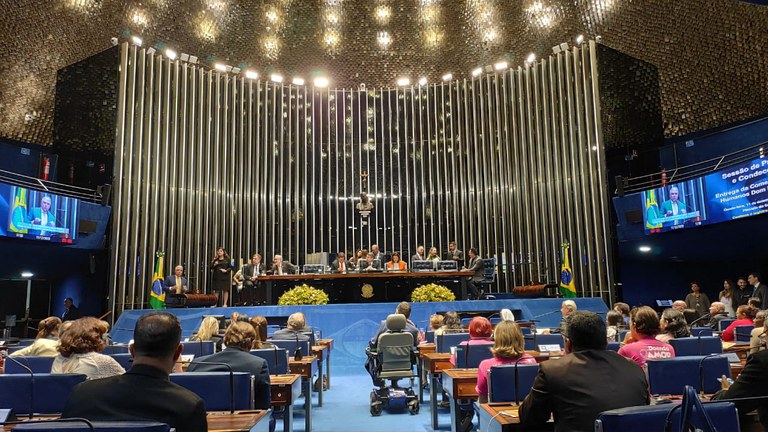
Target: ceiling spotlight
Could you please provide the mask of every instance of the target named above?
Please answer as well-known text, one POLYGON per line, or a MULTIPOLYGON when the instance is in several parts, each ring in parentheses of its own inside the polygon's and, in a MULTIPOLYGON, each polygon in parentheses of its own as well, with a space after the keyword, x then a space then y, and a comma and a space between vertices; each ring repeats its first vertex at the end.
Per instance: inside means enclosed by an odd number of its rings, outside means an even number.
POLYGON ((140 37, 136 36, 132 36, 131 39, 132 43, 138 46, 142 46, 143 42, 143 41, 140 37))
POLYGON ((443 81, 448 81, 452 80, 453 77, 451 73, 447 73, 441 77, 443 81))
POLYGON ((482 67, 478 67, 474 69, 473 69, 471 73, 471 74, 473 77, 477 77, 481 74, 483 70, 482 67))
POLYGON ((153 55, 156 51, 157 50, 153 47, 151 47, 147 49, 147 54, 149 55, 153 55))
POLYGON ((292 84, 299 86, 301 86, 305 84, 305 80, 303 78, 299 77, 294 77, 292 80, 292 84))
POLYGON ((384 31, 382 31, 377 33, 377 40, 379 44, 383 47, 385 47, 389 46, 391 42, 391 38, 388 32, 384 31))
POLYGON ((271 80, 272 81, 276 83, 281 83, 283 82, 283 78, 281 75, 277 74, 271 74, 270 78, 271 80))
POLYGON ((26 278, 30 278, 34 276, 33 272, 25 271, 21 273, 21 277, 26 278))
POLYGON ((505 61, 501 61, 503 62, 498 62, 494 64, 494 69, 498 71, 504 70, 508 68, 508 63, 505 61))
POLYGON ((193 64, 197 64, 198 62, 198 57, 196 56, 190 55, 189 58, 189 62, 193 64))
POLYGON ((649 246, 640 246, 638 249, 640 252, 647 253, 651 251, 651 247, 649 246))
POLYGON ((566 42, 564 42, 559 45, 562 51, 567 51, 569 48, 569 44, 566 42))
POLYGON ((536 58, 536 57, 535 53, 530 53, 527 58, 526 61, 526 62, 530 64, 531 63, 535 62, 536 58))
POLYGON ((170 59, 170 60, 174 60, 177 58, 177 54, 174 50, 170 49, 166 49, 165 52, 166 57, 170 59))
POLYGON ((421 77, 418 82, 419 85, 422 86, 426 86, 428 82, 427 78, 425 77, 421 77))
POLYGON ((316 77, 313 82, 314 86, 320 88, 324 88, 328 87, 329 83, 329 82, 328 78, 324 77, 316 77))
POLYGON ((409 86, 410 84, 410 79, 407 77, 404 77, 397 79, 397 85, 400 86, 409 86))
POLYGON ((581 45, 584 41, 584 36, 582 35, 578 35, 575 40, 575 41, 577 45, 581 45))
POLYGON ((185 62, 189 61, 190 57, 189 54, 183 53, 181 53, 180 58, 180 60, 185 62))
POLYGON ((233 67, 231 70, 232 73, 237 74, 241 72, 241 69, 238 67, 233 67))
POLYGON ((216 63, 214 66, 215 70, 216 70, 220 72, 226 72, 227 68, 227 66, 225 65, 220 63, 216 63))
POLYGON ((254 71, 250 70, 246 70, 245 73, 246 78, 251 79, 257 79, 258 77, 258 73, 254 71))

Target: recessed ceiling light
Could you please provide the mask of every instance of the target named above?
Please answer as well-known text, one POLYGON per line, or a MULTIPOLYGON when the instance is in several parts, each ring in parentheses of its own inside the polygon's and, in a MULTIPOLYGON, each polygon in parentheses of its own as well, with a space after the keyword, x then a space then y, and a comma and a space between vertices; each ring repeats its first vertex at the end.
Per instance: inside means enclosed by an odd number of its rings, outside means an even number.
POLYGON ((278 83, 282 83, 283 82, 283 78, 281 75, 277 74, 272 74, 270 77, 270 79, 274 82, 278 83))
POLYGON ((445 81, 450 81, 453 77, 451 73, 446 73, 446 74, 442 76, 442 80, 445 81))
POLYGON ((410 85, 410 79, 406 77, 402 77, 397 80, 397 85, 400 86, 406 86, 410 85))
POLYGON ((647 253, 651 251, 652 250, 650 246, 647 246, 643 245, 645 246, 640 246, 638 249, 640 252, 647 253))
POLYGON ((131 40, 134 44, 138 46, 142 46, 143 42, 143 41, 140 37, 136 36, 132 36, 131 40))
POLYGON ((473 77, 475 77, 479 76, 482 72, 482 67, 478 67, 474 69, 473 69, 471 73, 473 77))
POLYGON ((324 77, 316 77, 313 82, 315 87, 321 88, 325 88, 329 86, 329 82, 328 78, 324 77))
POLYGON ((218 71, 222 72, 226 72, 226 65, 220 63, 216 63, 214 66, 214 68, 218 71))
POLYGON ((174 60, 177 58, 177 54, 174 50, 170 49, 166 49, 165 52, 166 58, 167 56, 170 60, 174 60))
POLYGON ((305 80, 303 78, 299 77, 294 77, 292 80, 292 84, 301 86, 305 84, 305 80))
POLYGON ((246 78, 251 79, 257 79, 258 77, 258 73, 254 71, 250 70, 246 71, 245 70, 245 74, 246 78))
POLYGON ((428 81, 426 77, 423 77, 419 79, 418 83, 420 86, 424 86, 427 85, 428 81))
POLYGON ((30 278, 34 276, 33 272, 25 271, 21 273, 21 276, 24 278, 30 278))

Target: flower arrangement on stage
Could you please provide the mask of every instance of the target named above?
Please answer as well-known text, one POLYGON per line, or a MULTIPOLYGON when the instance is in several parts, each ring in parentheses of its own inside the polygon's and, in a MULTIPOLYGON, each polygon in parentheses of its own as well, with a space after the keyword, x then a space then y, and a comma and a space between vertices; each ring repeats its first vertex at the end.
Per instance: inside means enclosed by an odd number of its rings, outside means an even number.
POLYGON ((329 303, 329 297, 324 291, 305 284, 295 287, 281 295, 278 301, 278 305, 323 305, 329 303))
POLYGON ((455 296, 453 292, 444 286, 431 283, 418 287, 412 292, 411 299, 412 302, 438 302, 455 301, 455 296))

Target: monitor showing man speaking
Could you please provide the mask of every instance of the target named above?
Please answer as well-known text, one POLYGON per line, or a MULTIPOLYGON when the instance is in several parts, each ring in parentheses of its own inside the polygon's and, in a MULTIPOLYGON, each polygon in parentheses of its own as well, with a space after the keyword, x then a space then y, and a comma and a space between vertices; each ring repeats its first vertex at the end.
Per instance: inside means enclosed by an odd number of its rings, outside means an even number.
POLYGON ((0 235, 10 237, 40 240, 69 244, 73 243, 77 235, 77 216, 79 205, 78 199, 11 185, 0 182, 0 235))

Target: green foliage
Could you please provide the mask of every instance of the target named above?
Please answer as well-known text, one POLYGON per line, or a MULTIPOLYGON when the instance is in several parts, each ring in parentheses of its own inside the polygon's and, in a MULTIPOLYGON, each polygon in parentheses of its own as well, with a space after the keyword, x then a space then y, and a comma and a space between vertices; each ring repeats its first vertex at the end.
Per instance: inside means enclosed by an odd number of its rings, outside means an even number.
POLYGON ((329 303, 329 297, 325 292, 305 284, 302 284, 284 293, 278 300, 278 305, 288 306, 289 305, 323 305, 329 303))
POLYGON ((444 286, 430 283, 419 287, 412 292, 411 299, 412 302, 442 302, 455 301, 455 296, 453 292, 444 286))

